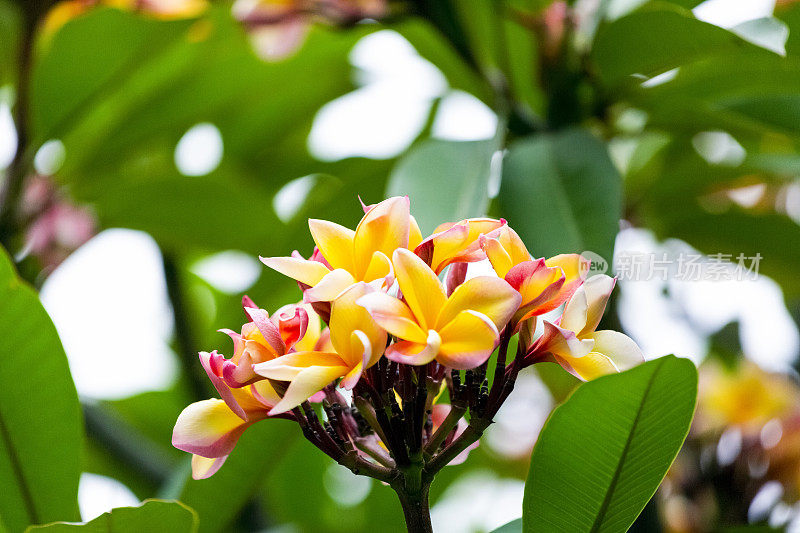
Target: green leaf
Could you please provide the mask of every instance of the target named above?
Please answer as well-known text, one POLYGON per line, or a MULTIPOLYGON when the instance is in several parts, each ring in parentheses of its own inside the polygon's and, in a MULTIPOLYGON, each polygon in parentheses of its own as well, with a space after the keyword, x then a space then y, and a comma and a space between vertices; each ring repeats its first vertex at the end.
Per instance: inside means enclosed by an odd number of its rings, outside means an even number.
POLYGON ((591 55, 592 60, 604 81, 611 85, 619 84, 632 74, 640 74, 649 77, 704 57, 730 55, 744 51, 759 50, 765 55, 772 54, 717 26, 696 19, 688 11, 665 4, 664 9, 650 8, 639 10, 601 27, 596 36, 591 55))
POLYGON ((512 144, 503 164, 503 177, 498 202, 499 210, 525 241, 534 257, 551 256, 559 253, 592 251, 610 261, 621 215, 621 178, 609 157, 605 145, 585 130, 570 130, 561 133, 533 136, 512 144))
POLYGON ((424 234, 428 234, 444 221, 456 221, 485 214, 488 206, 488 186, 492 156, 495 144, 493 140, 462 142, 430 139, 425 141, 412 150, 398 162, 390 177, 387 189, 387 196, 409 195, 413 212, 424 234))
POLYGON ((79 520, 77 498, 82 440, 82 419, 76 390, 71 377, 66 357, 55 328, 40 302, 34 290, 17 277, 12 263, 4 250, 0 249, 0 349, 4 361, 0 365, 0 485, 4 489, 0 501, 0 515, 7 528, 16 533, 29 524, 61 520, 79 520))
POLYGON ((522 533, 522 519, 520 518, 512 521, 494 530, 492 533, 522 533))
POLYGON ((625 531, 634 521, 661 482, 685 439, 693 416, 697 390, 697 371, 689 360, 666 356, 619 374, 602 377, 579 387, 566 403, 555 409, 542 431, 532 455, 523 504, 523 529, 526 533, 558 531, 567 532, 625 531))
POLYGON ((198 516, 192 509, 181 502, 150 499, 143 502, 140 506, 115 508, 89 522, 83 524, 75 523, 56 523, 28 528, 26 532, 67 533, 75 531, 79 533, 137 533, 151 531, 161 531, 173 533, 195 533, 198 528, 198 516))

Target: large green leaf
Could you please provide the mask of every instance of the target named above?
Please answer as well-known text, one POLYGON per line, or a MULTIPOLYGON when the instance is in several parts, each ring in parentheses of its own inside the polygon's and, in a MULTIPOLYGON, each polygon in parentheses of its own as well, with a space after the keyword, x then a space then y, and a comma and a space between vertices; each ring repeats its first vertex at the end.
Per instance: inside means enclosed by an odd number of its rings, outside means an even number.
POLYGON ((387 196, 409 195, 414 215, 425 235, 430 233, 441 223, 485 214, 488 206, 488 186, 491 160, 494 149, 494 140, 461 142, 429 139, 415 148, 399 161, 393 171, 388 184, 387 196))
POLYGON ((532 455, 523 504, 523 531, 528 532, 578 532, 625 531, 633 522, 657 488, 678 452, 687 434, 694 410, 697 390, 697 371, 689 360, 666 356, 619 374, 602 377, 579 387, 571 397, 554 411, 542 430, 532 455))
POLYGON ((519 141, 511 146, 503 164, 503 176, 498 202, 500 213, 521 236, 535 257, 551 256, 559 253, 593 251, 610 261, 621 215, 621 180, 618 172, 609 158, 605 145, 585 130, 573 130, 555 134, 537 135, 519 141))
POLYGON ((0 485, 3 489, 0 505, 2 520, 12 532, 21 531, 28 524, 78 519, 77 490, 80 472, 80 457, 82 442, 82 420, 76 390, 71 377, 66 357, 55 328, 40 302, 35 291, 17 277, 9 257, 0 248, 0 352, 3 360, 0 368, 0 485))
POLYGON ((717 26, 695 19, 689 11, 664 3, 662 8, 649 8, 637 11, 601 27, 596 36, 591 55, 592 60, 604 81, 612 86, 618 84, 632 74, 651 76, 658 74, 704 57, 729 55, 747 51, 759 50, 765 55, 772 54, 717 26))
POLYGON ((116 508, 84 524, 74 523, 56 523, 28 528, 28 532, 34 533, 39 531, 49 533, 136 533, 160 531, 174 533, 195 533, 198 528, 198 516, 191 508, 180 502, 149 499, 145 501, 138 507, 124 507, 116 508))

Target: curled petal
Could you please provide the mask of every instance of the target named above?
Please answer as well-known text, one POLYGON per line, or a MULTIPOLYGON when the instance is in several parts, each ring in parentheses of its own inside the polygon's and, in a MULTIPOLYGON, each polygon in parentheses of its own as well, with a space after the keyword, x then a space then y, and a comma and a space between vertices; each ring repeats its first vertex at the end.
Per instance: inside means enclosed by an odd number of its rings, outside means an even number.
POLYGON ((303 300, 307 303, 333 301, 344 291, 356 281, 353 277, 351 273, 343 269, 332 270, 322 278, 319 283, 311 288, 304 291, 303 296, 303 300))
POLYGON ((281 308, 272 315, 271 319, 277 326, 281 338, 288 352, 299 340, 305 336, 309 323, 309 315, 307 309, 301 305, 290 304, 281 308))
POLYGON ((254 361, 252 355, 254 351, 260 355, 267 351, 254 341, 247 341, 252 349, 252 350, 245 349, 237 362, 225 361, 222 368, 222 376, 227 386, 234 388, 239 388, 248 385, 259 378, 252 370, 253 363, 261 361, 254 361))
POLYGON ((359 298, 356 303, 365 308, 379 326, 391 334, 401 339, 423 344, 427 342, 427 333, 420 328, 408 306, 399 299, 382 292, 371 292, 359 298))
POLYGON ((441 343, 437 360, 441 364, 454 369, 466 369, 475 368, 487 360, 495 348, 499 335, 498 331, 491 319, 481 313, 470 310, 461 312, 440 331, 441 343))
POLYGON ((244 421, 229 409, 224 401, 216 399, 211 399, 193 403, 185 408, 179 416, 173 431, 172 442, 173 446, 184 451, 210 458, 226 456, 231 452, 242 433, 254 420, 244 421))
POLYGON ((600 274, 593 277, 588 280, 576 290, 565 306, 560 325, 575 332, 580 336, 595 330, 602 316, 609 298, 616 282, 615 278, 600 274))
POLYGON ((410 220, 410 201, 407 197, 393 197, 378 203, 367 212, 358 225, 355 231, 354 241, 356 278, 363 279, 371 261, 374 252, 378 251, 389 257, 396 248, 407 248, 409 242, 410 220))
POLYGON ((570 298, 574 293, 584 282, 590 266, 590 261, 579 254, 561 254, 547 259, 545 262, 548 267, 554 268, 558 267, 563 271, 565 278, 564 284, 559 291, 557 296, 541 307, 542 313, 547 312, 558 307, 570 298))
POLYGON ((531 348, 528 353, 536 358, 547 353, 551 353, 559 356, 571 358, 579 358, 584 356, 590 352, 594 346, 594 340, 590 339, 581 339, 572 331, 553 324, 544 320, 544 331, 531 348))
POLYGON ((208 458, 194 454, 191 460, 192 478, 196 480, 205 479, 210 477, 217 472, 224 463, 228 456, 226 455, 214 458, 208 458))
POLYGON ((322 263, 318 261, 308 260, 298 257, 260 257, 261 262, 280 273, 309 286, 313 286, 320 282, 323 277, 331 270, 322 263))
POLYGON ((299 351, 310 351, 314 350, 321 351, 331 351, 317 348, 317 344, 320 339, 322 331, 322 322, 318 314, 315 312, 310 304, 302 304, 308 318, 308 323, 305 332, 297 342, 293 346, 294 350, 299 351))
POLYGON ((410 251, 403 249, 396 249, 393 255, 393 262, 398 283, 404 297, 419 324, 423 330, 432 329, 440 312, 446 301, 446 297, 440 282, 436 275, 424 261, 410 251))
POLYGON ((354 273, 354 242, 355 232, 349 229, 329 221, 310 219, 308 223, 311 234, 318 249, 334 270, 340 268, 354 273))
POLYGON ((587 335, 587 338, 592 338, 595 342, 592 352, 598 352, 608 357, 620 371, 624 371, 644 362, 644 357, 640 348, 631 338, 624 334, 616 331, 606 330, 602 330, 587 335))
POLYGON ((468 268, 468 263, 451 263, 445 279, 446 293, 448 297, 452 294, 455 289, 465 281, 468 268))
POLYGON ((442 341, 438 333, 434 330, 430 330, 425 343, 417 343, 409 341, 399 341, 392 344, 387 348, 385 354, 388 359, 400 363, 412 365, 421 365, 429 363, 436 358, 442 341))
POLYGON ((551 302, 557 298, 566 278, 559 267, 551 268, 546 266, 544 259, 533 261, 525 261, 514 266, 505 276, 506 281, 520 293, 521 297, 519 320, 546 312, 555 308, 551 302))
POLYGON ((247 420, 248 418, 244 410, 235 399, 231 390, 222 377, 226 360, 223 356, 215 351, 209 352, 201 352, 198 354, 202 365, 212 383, 222 399, 228 406, 230 410, 242 420, 247 420))
POLYGON ((432 269, 438 274, 447 266, 454 262, 470 262, 482 260, 485 256, 480 244, 480 235, 493 236, 505 225, 505 221, 486 218, 466 219, 454 224, 450 223, 441 225, 436 229, 435 233, 426 239, 415 249, 416 253, 430 264, 432 269))
POLYGON ((453 320, 464 310, 473 310, 481 313, 489 318, 498 329, 502 329, 518 308, 521 300, 520 294, 503 279, 489 276, 481 276, 470 279, 456 288, 445 304, 437 318, 436 327, 440 330, 453 320))
POLYGON ((242 300, 242 308, 245 309, 249 307, 250 308, 258 308, 258 307, 251 298, 247 295, 243 295, 242 300))

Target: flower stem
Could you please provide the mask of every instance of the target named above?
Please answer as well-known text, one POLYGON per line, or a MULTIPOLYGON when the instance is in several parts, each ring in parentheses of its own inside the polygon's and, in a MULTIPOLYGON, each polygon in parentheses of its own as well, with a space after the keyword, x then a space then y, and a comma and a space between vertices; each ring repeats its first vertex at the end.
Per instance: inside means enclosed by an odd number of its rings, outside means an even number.
POLYGON ((428 496, 429 492, 429 484, 423 484, 418 491, 410 492, 402 488, 395 488, 400 500, 404 515, 407 529, 409 533, 433 533, 431 522, 428 496))

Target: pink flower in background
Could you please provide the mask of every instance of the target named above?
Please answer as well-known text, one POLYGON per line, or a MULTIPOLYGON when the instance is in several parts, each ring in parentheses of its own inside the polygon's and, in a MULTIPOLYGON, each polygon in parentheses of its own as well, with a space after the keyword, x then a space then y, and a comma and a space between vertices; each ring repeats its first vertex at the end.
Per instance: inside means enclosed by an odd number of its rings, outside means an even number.
POLYGON ((243 23, 248 30, 257 53, 266 60, 279 60, 290 55, 302 45, 313 23, 318 20, 337 25, 348 25, 353 24, 364 18, 380 18, 386 14, 386 4, 384 0, 237 0, 233 7, 234 16, 243 23))
POLYGON ((26 253, 37 257, 46 267, 54 268, 72 252, 96 234, 96 223, 94 217, 88 209, 75 205, 59 193, 51 180, 44 176, 37 175, 29 179, 23 197, 23 216, 29 221, 25 235, 26 253))

